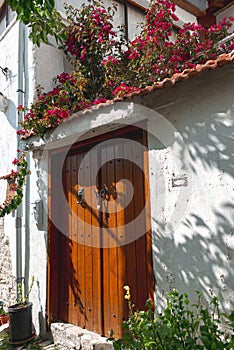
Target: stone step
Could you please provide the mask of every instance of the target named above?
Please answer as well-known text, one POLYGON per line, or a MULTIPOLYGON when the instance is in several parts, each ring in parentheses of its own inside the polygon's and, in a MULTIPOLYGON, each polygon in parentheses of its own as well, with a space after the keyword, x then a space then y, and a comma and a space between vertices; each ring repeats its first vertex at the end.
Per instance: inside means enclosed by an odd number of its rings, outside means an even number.
POLYGON ((58 350, 66 350, 70 349, 77 350, 115 350, 111 341, 107 341, 107 338, 101 336, 95 333, 71 324, 61 323, 56 322, 51 324, 51 331, 54 342, 58 348, 58 350), (65 347, 63 348, 59 348, 60 345, 65 347))

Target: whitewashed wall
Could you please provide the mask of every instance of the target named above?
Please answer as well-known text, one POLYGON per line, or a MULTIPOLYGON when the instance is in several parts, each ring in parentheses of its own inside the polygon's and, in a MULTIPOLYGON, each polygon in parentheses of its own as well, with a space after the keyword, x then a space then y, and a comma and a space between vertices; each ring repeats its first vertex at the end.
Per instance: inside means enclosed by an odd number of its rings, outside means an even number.
MULTIPOLYGON (((233 4, 229 6, 228 6, 225 8, 217 12, 216 17, 217 22, 220 22, 222 19, 232 17, 234 16, 234 6, 233 4)), ((234 23, 231 28, 230 27, 229 31, 231 34, 234 29, 234 23)))
MULTIPOLYGON (((0 70, 0 91, 8 99, 8 107, 6 112, 0 112, 1 125, 0 140, 0 156, 1 160, 0 171, 1 176, 8 174, 14 166, 11 163, 17 155, 17 142, 16 138, 17 120, 16 108, 17 106, 17 71, 18 45, 12 45, 18 35, 18 25, 14 23, 7 34, 3 33, 0 39, 0 64, 2 68, 8 67, 9 71, 9 76, 6 78, 0 70)), ((1 262, 0 274, 1 278, 0 285, 0 298, 7 305, 10 303, 15 301, 15 268, 16 264, 15 259, 15 223, 12 214, 2 219, 1 236, 1 262), (7 288, 14 293, 10 295, 7 291, 7 288), (12 266, 12 270, 8 268, 12 266), (8 281, 8 287, 6 284, 8 281)), ((7 183, 6 185, 6 180, 0 180, 0 199, 1 203, 5 200, 7 183)))
POLYGON ((201 290, 208 301, 211 295, 220 295, 222 307, 226 309, 234 309, 234 227, 233 222, 234 216, 234 171, 233 146, 234 120, 233 79, 234 67, 233 63, 223 68, 207 73, 200 77, 181 84, 160 94, 155 94, 155 98, 149 96, 146 101, 148 106, 157 110, 164 117, 160 122, 149 121, 149 129, 152 133, 156 132, 160 134, 161 143, 150 135, 149 140, 150 181, 151 185, 151 208, 154 249, 154 265, 156 280, 156 304, 160 309, 164 302, 165 291, 175 288, 182 292, 187 291, 194 295, 194 290, 201 290))

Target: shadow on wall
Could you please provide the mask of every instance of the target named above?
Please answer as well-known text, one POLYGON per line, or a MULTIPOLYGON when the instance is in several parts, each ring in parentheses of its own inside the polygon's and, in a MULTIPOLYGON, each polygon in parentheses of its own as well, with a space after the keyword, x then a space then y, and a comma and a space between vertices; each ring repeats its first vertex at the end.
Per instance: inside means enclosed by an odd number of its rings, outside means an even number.
MULTIPOLYGON (((199 160, 205 169, 217 168, 222 172, 229 174, 233 177, 234 175, 234 151, 233 147, 234 135, 234 103, 226 110, 221 111, 210 116, 209 120, 202 119, 202 113, 196 118, 196 122, 192 124, 190 119, 190 126, 185 126, 181 133, 183 140, 186 144, 190 157, 190 167, 194 174, 197 174, 197 161, 199 160)), ((181 161, 185 157, 183 145, 181 145, 181 161)))
POLYGON ((176 288, 181 292, 188 291, 194 296, 196 290, 203 291, 206 300, 210 300, 211 295, 220 295, 222 309, 234 309, 234 200, 234 127, 234 104, 228 110, 214 114, 208 118, 203 119, 202 114, 192 121, 177 128, 183 137, 186 147, 180 144, 181 151, 180 155, 181 164, 186 157, 186 164, 190 168, 193 175, 193 186, 187 211, 184 215, 182 221, 175 227, 168 227, 165 231, 163 220, 154 222, 153 240, 156 284, 156 302, 160 310, 165 304, 164 296, 167 291, 176 288))
POLYGON ((6 112, 6 116, 9 123, 16 131, 18 128, 18 124, 17 111, 15 103, 12 102, 12 100, 8 99, 8 107, 6 112))
POLYGON ((221 298, 221 304, 224 309, 233 309, 234 291, 233 293, 234 275, 234 250, 233 246, 234 230, 232 227, 234 218, 228 219, 223 213, 222 209, 228 208, 234 212, 234 204, 227 202, 221 206, 220 210, 215 210, 213 213, 216 218, 216 230, 214 231, 200 216, 193 214, 188 216, 182 225, 186 227, 185 234, 177 235, 174 231, 168 235, 158 232, 153 232, 154 255, 156 262, 156 270, 157 296, 160 310, 164 305, 164 300, 165 292, 174 288, 178 289, 181 292, 189 291, 194 292, 198 290, 203 292, 206 300, 210 300, 212 295, 219 295, 221 298), (161 289, 162 284, 165 288, 161 289))

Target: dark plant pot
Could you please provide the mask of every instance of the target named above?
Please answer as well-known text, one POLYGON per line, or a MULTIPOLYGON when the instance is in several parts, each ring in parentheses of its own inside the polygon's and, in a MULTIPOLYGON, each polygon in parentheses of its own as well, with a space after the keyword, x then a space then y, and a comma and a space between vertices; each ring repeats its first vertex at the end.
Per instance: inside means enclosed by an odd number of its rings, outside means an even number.
POLYGON ((0 315, 0 325, 6 324, 9 320, 9 316, 7 315, 0 315))
POLYGON ((32 303, 27 303, 26 305, 22 305, 16 304, 8 308, 8 312, 10 320, 10 343, 15 344, 22 344, 28 341, 33 338, 34 334, 33 335, 32 316, 32 303))

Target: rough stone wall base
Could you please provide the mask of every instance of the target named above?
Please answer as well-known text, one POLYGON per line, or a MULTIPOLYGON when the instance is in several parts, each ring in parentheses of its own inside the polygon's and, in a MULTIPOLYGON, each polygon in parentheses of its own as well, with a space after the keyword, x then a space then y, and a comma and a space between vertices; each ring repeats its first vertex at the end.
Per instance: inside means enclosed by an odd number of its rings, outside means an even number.
POLYGON ((51 323, 51 331, 53 339, 55 344, 60 344, 71 349, 82 350, 114 350, 112 342, 107 341, 107 338, 101 336, 95 333, 88 331, 85 329, 70 324, 62 323, 51 323))
POLYGON ((12 274, 12 263, 10 251, 10 243, 8 238, 5 233, 4 224, 4 218, 0 218, 0 300, 4 302, 4 307, 11 305, 13 305, 16 301, 16 297, 15 278, 12 274))

